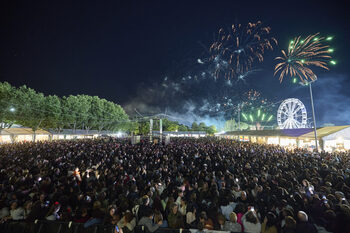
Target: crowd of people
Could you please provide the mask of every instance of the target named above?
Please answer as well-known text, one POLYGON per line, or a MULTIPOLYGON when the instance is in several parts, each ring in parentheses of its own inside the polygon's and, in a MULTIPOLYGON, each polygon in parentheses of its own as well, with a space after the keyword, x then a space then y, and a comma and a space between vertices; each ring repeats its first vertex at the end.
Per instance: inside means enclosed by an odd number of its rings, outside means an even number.
POLYGON ((143 226, 147 232, 154 232, 161 228, 182 228, 195 229, 199 232, 210 230, 219 230, 235 232, 267 233, 350 232, 350 164, 349 153, 312 153, 299 149, 289 151, 277 146, 264 145, 220 139, 205 138, 203 139, 172 139, 169 144, 150 143, 146 141, 133 145, 126 140, 108 139, 63 140, 48 142, 31 142, 7 144, 0 146, 0 224, 9 221, 23 221, 32 222, 36 220, 59 221, 70 221, 82 223, 87 227, 97 224, 114 224, 118 232, 131 233, 137 225, 143 226))

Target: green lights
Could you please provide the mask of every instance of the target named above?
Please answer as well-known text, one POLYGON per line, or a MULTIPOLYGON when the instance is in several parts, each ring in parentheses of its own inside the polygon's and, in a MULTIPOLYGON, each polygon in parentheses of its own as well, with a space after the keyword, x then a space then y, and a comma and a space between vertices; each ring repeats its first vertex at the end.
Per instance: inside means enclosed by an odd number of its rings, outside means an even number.
POLYGON ((329 48, 331 49, 327 49, 329 50, 327 51, 331 53, 335 51, 334 50, 333 48, 329 48))
POLYGON ((253 116, 250 114, 249 117, 251 122, 255 121, 254 120, 253 116))
POLYGON ((316 37, 312 40, 317 41, 320 39, 317 37, 316 37))
POLYGON ((334 37, 330 36, 326 38, 327 41, 331 41, 333 38, 334 37))
POLYGON ((301 40, 300 43, 303 44, 304 42, 304 40, 301 40))
POLYGON ((290 46, 289 49, 293 49, 293 46, 290 46))
POLYGON ((294 84, 297 83, 297 78, 293 78, 293 82, 294 84))
POLYGON ((295 42, 292 40, 291 39, 290 44, 293 44, 295 42))
POLYGON ((259 108, 258 113, 258 117, 260 117, 261 112, 259 108))
POLYGON ((262 118, 261 120, 264 121, 265 117, 265 113, 263 113, 262 118))
POLYGON ((271 115, 268 119, 267 121, 269 122, 273 117, 273 115, 271 115))
POLYGON ((246 121, 247 119, 247 118, 246 114, 242 113, 242 117, 243 116, 246 121))
POLYGON ((333 60, 332 61, 331 59, 330 64, 335 65, 337 64, 337 62, 333 60))
POLYGON ((303 59, 300 61, 303 63, 305 63, 305 60, 303 59))

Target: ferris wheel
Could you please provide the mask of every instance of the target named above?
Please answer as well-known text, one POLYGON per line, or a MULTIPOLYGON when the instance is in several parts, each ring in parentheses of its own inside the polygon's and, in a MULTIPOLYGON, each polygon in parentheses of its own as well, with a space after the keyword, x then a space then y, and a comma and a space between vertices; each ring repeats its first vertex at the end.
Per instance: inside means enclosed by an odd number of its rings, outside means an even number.
POLYGON ((285 100, 284 100, 279 107, 277 113, 277 118, 278 126, 282 129, 291 129, 302 128, 306 128, 307 124, 307 113, 306 109, 304 105, 299 99, 293 98, 289 98, 285 100))

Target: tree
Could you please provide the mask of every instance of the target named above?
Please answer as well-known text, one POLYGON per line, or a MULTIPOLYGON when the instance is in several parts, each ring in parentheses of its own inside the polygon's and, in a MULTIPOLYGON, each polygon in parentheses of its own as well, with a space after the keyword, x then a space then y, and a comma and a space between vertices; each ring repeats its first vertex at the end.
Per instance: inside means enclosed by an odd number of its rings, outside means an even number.
POLYGON ((180 124, 178 128, 178 131, 188 131, 189 130, 187 126, 180 124))
POLYGON ((15 96, 16 98, 16 89, 6 82, 0 82, 0 130, 11 127, 11 125, 15 122, 16 116, 16 107, 18 103, 17 102, 15 96))
POLYGON ((191 128, 192 131, 199 131, 199 127, 197 123, 195 122, 193 122, 191 128))
POLYGON ((33 130, 33 142, 36 138, 36 132, 39 128, 44 120, 45 116, 45 113, 43 109, 45 99, 43 93, 38 93, 34 90, 25 86, 21 86, 17 92, 16 98, 19 104, 21 103, 18 107, 16 111, 18 111, 17 118, 18 122, 22 125, 29 127, 33 130))
POLYGON ((216 126, 214 125, 210 125, 212 126, 207 127, 205 131, 206 131, 207 134, 212 135, 217 132, 216 126))
POLYGON ((198 130, 201 131, 205 131, 207 127, 205 123, 201 122, 198 126, 198 130))
POLYGON ((88 99, 86 95, 79 95, 75 96, 71 95, 67 97, 64 97, 65 101, 64 114, 64 118, 73 129, 75 131, 77 127, 84 127, 84 123, 87 121, 88 117, 88 112, 90 108, 90 104, 88 99))
POLYGON ((60 98, 55 95, 51 95, 44 98, 43 104, 44 118, 41 124, 43 128, 50 129, 57 129, 58 133, 62 129, 61 127, 61 123, 63 120, 61 102, 60 98))
POLYGON ((149 121, 144 121, 146 122, 139 122, 139 130, 138 130, 141 135, 148 135, 149 133, 150 128, 150 124, 149 121))

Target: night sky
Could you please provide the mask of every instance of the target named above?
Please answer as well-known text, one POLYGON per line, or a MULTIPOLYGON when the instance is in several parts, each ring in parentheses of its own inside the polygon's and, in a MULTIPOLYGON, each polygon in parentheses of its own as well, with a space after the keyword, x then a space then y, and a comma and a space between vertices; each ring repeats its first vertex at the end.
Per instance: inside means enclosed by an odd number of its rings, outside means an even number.
MULTIPOLYGON (((120 1, 2 1, 0 9, 1 24, 0 51, 0 81, 7 81, 16 86, 26 85, 46 94, 55 94, 59 96, 74 94, 82 94, 97 95, 127 107, 131 103, 142 102, 145 90, 161 82, 165 76, 171 76, 176 79, 175 74, 185 73, 197 59, 205 57, 205 47, 209 47, 213 37, 220 27, 226 27, 236 22, 244 24, 260 20, 266 25, 271 27, 273 36, 278 40, 279 44, 273 51, 265 52, 264 63, 256 65, 261 71, 246 79, 245 89, 254 88, 270 99, 276 101, 291 97, 302 99, 311 117, 310 100, 308 90, 292 83, 288 78, 280 85, 277 77, 273 77, 274 58, 280 55, 280 50, 287 48, 289 40, 298 35, 304 36, 319 32, 323 35, 331 35, 335 37, 331 44, 335 50, 334 55, 337 65, 331 67, 331 71, 317 70, 319 80, 314 84, 314 93, 318 123, 350 124, 350 62, 349 58, 350 20, 348 8, 340 1, 280 1, 276 2, 258 1, 138 1, 120 1)), ((146 106, 140 110, 145 114, 153 113, 162 100, 155 98, 146 105, 154 105, 149 112, 146 106)), ((167 109, 172 109, 172 102, 167 99, 167 109)), ((164 112, 164 106, 158 109, 164 112)))

